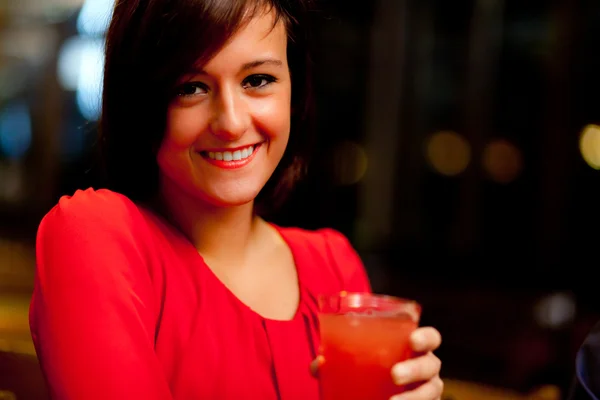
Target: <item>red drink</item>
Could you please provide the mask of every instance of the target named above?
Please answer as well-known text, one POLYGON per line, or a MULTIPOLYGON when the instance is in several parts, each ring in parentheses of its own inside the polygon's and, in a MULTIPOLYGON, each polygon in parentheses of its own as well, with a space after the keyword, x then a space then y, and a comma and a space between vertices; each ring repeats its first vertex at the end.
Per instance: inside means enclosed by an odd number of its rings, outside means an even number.
POLYGON ((392 396, 402 392, 403 388, 393 383, 391 369, 394 364, 410 357, 409 336, 417 326, 421 308, 414 302, 389 297, 366 294, 341 294, 336 300, 322 301, 320 318, 321 340, 321 353, 326 360, 319 370, 321 385, 322 400, 387 400, 392 396))

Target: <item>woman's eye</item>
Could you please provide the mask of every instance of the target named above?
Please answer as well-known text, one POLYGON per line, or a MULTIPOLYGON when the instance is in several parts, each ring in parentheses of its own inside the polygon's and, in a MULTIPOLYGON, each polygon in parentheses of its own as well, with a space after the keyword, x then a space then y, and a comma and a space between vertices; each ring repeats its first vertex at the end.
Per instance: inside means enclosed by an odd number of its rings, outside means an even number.
POLYGON ((177 93, 178 96, 185 97, 200 95, 206 94, 208 92, 208 88, 204 84, 197 82, 191 82, 183 84, 178 88, 177 93))
POLYGON ((246 89, 259 89, 263 88, 276 81, 276 78, 270 75, 252 75, 243 80, 242 86, 246 89))

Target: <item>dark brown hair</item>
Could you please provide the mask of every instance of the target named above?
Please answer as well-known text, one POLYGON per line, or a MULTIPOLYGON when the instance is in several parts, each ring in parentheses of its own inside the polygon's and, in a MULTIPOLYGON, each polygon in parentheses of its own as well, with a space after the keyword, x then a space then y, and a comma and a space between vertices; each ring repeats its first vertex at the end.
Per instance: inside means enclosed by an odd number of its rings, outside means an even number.
POLYGON ((308 0, 117 0, 107 35, 100 134, 101 152, 110 188, 136 201, 150 201, 158 192, 158 169, 156 154, 166 127, 166 112, 178 79, 195 65, 206 63, 218 52, 233 34, 258 13, 275 11, 276 22, 283 21, 287 29, 288 38, 287 53, 292 83, 292 117, 289 143, 282 160, 257 200, 258 212, 278 206, 304 172, 312 133, 312 113, 311 68, 308 47, 308 0))

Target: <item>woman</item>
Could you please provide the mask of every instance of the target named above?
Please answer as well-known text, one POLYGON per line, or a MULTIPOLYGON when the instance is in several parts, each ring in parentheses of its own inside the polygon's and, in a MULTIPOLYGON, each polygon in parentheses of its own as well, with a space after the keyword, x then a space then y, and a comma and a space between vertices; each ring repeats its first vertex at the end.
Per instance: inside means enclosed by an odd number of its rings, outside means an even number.
MULTIPOLYGON (((29 317, 36 348, 53 396, 59 399, 318 399, 318 382, 309 369, 318 351, 317 296, 322 293, 370 290, 365 271, 355 251, 341 234, 331 230, 312 232, 275 226, 258 217, 256 209, 268 209, 288 190, 301 173, 310 101, 305 25, 306 6, 302 0, 118 0, 107 37, 101 129, 107 169, 113 190, 86 190, 62 199, 40 224, 37 243, 37 279, 29 317)), ((401 399, 439 399, 442 391, 439 360, 431 353, 440 345, 440 334, 433 328, 420 328, 412 335, 413 349, 421 355, 394 367, 391 373, 398 384, 413 384, 414 389, 400 395, 401 399)))

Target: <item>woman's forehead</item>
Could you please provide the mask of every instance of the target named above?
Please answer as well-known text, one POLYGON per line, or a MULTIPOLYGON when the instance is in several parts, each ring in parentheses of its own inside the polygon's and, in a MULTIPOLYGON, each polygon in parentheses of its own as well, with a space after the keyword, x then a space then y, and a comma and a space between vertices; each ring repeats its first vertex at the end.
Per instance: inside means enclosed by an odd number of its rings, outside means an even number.
POLYGON ((235 32, 232 36, 214 55, 212 58, 202 65, 195 66, 205 70, 215 67, 219 69, 228 68, 238 68, 255 65, 260 61, 267 60, 267 64, 274 66, 278 63, 286 64, 287 44, 287 35, 285 24, 281 21, 276 21, 274 12, 270 12, 255 15, 235 32))

